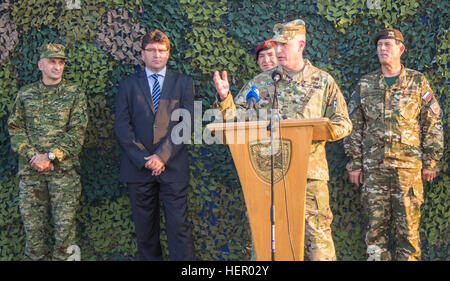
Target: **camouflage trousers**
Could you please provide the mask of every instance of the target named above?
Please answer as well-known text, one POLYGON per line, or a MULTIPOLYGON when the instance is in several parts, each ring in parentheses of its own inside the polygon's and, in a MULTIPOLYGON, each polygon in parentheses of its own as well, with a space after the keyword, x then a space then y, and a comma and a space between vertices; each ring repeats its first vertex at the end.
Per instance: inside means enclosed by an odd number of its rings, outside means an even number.
POLYGON ((19 206, 24 225, 26 236, 25 256, 32 260, 50 260, 50 249, 47 242, 49 236, 48 232, 50 229, 50 212, 53 219, 54 231, 54 244, 52 258, 54 260, 65 260, 70 256, 66 251, 69 246, 76 245, 76 230, 75 215, 78 207, 81 194, 81 185, 79 176, 74 173, 50 173, 28 176, 24 175, 20 177, 19 188, 19 206))
POLYGON ((368 223, 365 241, 366 240, 368 260, 391 260, 391 254, 388 248, 391 223, 395 223, 395 242, 396 248, 395 255, 395 259, 403 261, 410 260, 420 260, 421 255, 419 234, 420 207, 423 202, 423 188, 421 176, 421 171, 418 169, 403 169, 391 168, 389 169, 377 169, 369 170, 364 172, 364 181, 362 193, 362 204, 368 218, 368 223))
POLYGON ((335 261, 336 259, 334 243, 332 238, 331 227, 333 216, 329 204, 329 200, 328 181, 318 180, 312 180, 308 179, 307 183, 305 217, 305 242, 304 244, 305 260, 316 261, 335 261))

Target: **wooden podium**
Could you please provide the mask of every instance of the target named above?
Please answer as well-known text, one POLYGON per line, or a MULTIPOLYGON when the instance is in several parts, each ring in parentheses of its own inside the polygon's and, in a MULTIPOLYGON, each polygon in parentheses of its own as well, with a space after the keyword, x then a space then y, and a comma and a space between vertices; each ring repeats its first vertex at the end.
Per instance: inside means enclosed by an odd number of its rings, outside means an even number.
MULTIPOLYGON (((280 127, 275 129, 274 136, 275 151, 274 176, 275 236, 275 260, 282 261, 303 261, 304 253, 305 219, 305 205, 307 173, 311 142, 315 140, 331 141, 336 139, 328 118, 319 118, 317 119, 291 120, 284 120, 280 122, 280 127)), ((270 130, 266 130, 270 121, 251 121, 249 122, 237 122, 215 123, 208 124, 206 127, 219 141, 228 145, 233 157, 245 199, 257 261, 272 261, 271 248, 271 161, 270 130)))

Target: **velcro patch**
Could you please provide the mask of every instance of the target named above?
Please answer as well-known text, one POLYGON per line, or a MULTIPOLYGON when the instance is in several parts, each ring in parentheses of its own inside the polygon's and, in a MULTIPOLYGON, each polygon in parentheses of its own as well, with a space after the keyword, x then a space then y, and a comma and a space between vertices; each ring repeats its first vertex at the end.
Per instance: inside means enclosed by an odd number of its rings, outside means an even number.
POLYGON ((422 98, 427 104, 431 99, 432 97, 432 95, 430 92, 426 92, 422 98))
POLYGON ((440 110, 439 104, 436 102, 435 102, 430 106, 434 114, 435 113, 437 115, 439 114, 440 110))

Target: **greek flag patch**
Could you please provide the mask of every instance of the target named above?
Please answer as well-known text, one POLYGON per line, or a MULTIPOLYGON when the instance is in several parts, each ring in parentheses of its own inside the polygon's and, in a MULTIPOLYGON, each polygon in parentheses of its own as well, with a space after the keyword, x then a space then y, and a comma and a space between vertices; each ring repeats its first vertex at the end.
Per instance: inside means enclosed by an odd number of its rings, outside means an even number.
POLYGON ((424 101, 428 103, 430 100, 432 96, 432 94, 430 92, 426 92, 424 96, 422 98, 424 101))

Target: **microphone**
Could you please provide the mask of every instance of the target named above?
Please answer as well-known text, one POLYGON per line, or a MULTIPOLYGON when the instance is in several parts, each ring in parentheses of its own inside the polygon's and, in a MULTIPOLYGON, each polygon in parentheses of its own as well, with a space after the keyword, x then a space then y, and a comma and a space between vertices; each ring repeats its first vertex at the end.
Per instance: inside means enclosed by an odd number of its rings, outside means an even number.
POLYGON ((247 105, 246 109, 249 110, 249 109, 253 109, 255 105, 259 100, 259 91, 256 86, 252 86, 246 96, 247 105))
POLYGON ((281 80, 285 79, 285 75, 280 71, 279 70, 275 70, 272 74, 272 78, 275 82, 276 83, 280 81, 281 80))

